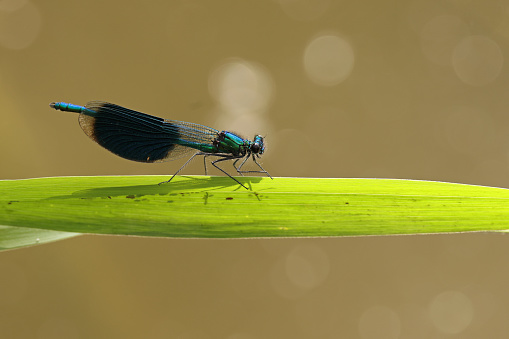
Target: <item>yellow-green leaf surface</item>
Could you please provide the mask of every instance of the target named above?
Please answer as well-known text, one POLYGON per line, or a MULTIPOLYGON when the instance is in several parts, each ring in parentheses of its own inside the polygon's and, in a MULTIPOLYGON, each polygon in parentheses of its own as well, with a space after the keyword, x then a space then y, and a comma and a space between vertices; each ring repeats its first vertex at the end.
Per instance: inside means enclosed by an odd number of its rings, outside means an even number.
MULTIPOLYGON (((169 184, 156 184, 168 178, 159 176, 109 176, 105 177, 63 177, 0 181, 0 225, 8 226, 26 236, 29 229, 63 232, 62 237, 71 236, 75 233, 89 233, 170 237, 232 238, 257 237, 301 237, 404 234, 477 231, 497 231, 509 229, 509 189, 436 182, 389 179, 325 179, 244 177, 239 179, 250 189, 245 190, 228 177, 178 176, 169 184)), ((0 248, 8 248, 0 231, 0 248)))
POLYGON ((41 229, 26 228, 22 227, 0 226, 0 250, 12 249, 15 248, 45 243, 64 239, 75 236, 80 235, 79 233, 60 232, 41 229))

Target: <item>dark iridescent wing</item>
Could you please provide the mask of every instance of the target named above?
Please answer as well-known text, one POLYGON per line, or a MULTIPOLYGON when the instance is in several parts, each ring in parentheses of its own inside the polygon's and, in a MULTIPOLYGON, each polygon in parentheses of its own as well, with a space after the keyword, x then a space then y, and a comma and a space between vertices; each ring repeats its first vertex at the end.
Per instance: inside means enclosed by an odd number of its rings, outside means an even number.
POLYGON ((200 149, 200 145, 210 146, 219 131, 202 125, 171 120, 167 120, 132 110, 110 103, 98 101, 93 101, 86 104, 86 108, 94 112, 94 114, 81 113, 79 117, 80 126, 89 137, 108 150, 119 156, 130 160, 142 162, 158 162, 175 159, 200 149))

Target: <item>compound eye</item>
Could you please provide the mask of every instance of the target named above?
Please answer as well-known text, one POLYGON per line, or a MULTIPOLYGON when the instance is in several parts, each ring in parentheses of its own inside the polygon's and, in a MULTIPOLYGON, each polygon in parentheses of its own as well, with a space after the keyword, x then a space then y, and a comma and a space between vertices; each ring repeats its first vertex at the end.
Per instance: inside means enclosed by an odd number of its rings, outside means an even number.
POLYGON ((253 145, 252 143, 251 150, 252 152, 256 154, 260 151, 260 145, 258 143, 254 143, 253 145))

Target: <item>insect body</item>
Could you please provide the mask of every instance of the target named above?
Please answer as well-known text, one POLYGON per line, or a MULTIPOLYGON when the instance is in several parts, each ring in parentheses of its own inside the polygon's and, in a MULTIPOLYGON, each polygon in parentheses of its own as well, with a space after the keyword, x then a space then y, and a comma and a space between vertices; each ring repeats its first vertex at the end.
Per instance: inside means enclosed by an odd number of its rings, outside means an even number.
POLYGON ((183 166, 165 183, 170 182, 195 156, 204 156, 205 172, 207 174, 206 158, 210 156, 217 157, 211 164, 247 189, 244 185, 221 168, 217 164, 223 161, 232 160, 234 169, 241 175, 245 173, 263 173, 272 178, 256 160, 265 151, 264 138, 260 135, 256 135, 252 141, 245 139, 234 133, 226 131, 221 131, 199 124, 173 120, 168 120, 153 116, 106 102, 98 101, 92 101, 83 106, 60 102, 53 102, 49 106, 57 110, 79 113, 79 123, 84 132, 93 140, 106 149, 123 158, 130 160, 149 163, 173 160, 195 152, 183 166), (243 166, 250 157, 261 170, 251 171, 242 170, 243 166))

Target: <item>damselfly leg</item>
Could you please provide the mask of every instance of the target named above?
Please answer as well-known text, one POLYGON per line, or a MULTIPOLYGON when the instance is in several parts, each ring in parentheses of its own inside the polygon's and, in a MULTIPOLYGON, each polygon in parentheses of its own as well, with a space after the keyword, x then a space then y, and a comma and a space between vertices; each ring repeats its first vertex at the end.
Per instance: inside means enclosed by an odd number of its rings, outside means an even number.
POLYGON ((218 166, 215 164, 222 161, 229 160, 239 159, 238 157, 229 155, 219 154, 212 154, 200 152, 197 152, 187 160, 185 164, 168 180, 166 181, 160 182, 159 185, 166 183, 168 183, 185 167, 186 167, 189 162, 197 156, 204 156, 205 175, 207 173, 206 158, 210 156, 220 157, 221 159, 216 160, 211 162, 211 164, 229 177, 231 178, 244 188, 248 189, 247 187, 240 182, 235 178, 218 166))
POLYGON ((243 173, 265 173, 269 178, 273 179, 269 173, 256 161, 255 154, 252 154, 252 158, 254 162, 261 170, 259 171, 254 171, 250 170, 246 171, 242 171, 241 169, 246 162, 249 158, 247 155, 238 167, 235 166, 237 162, 239 159, 236 160, 233 165, 239 174, 243 175, 243 173))

